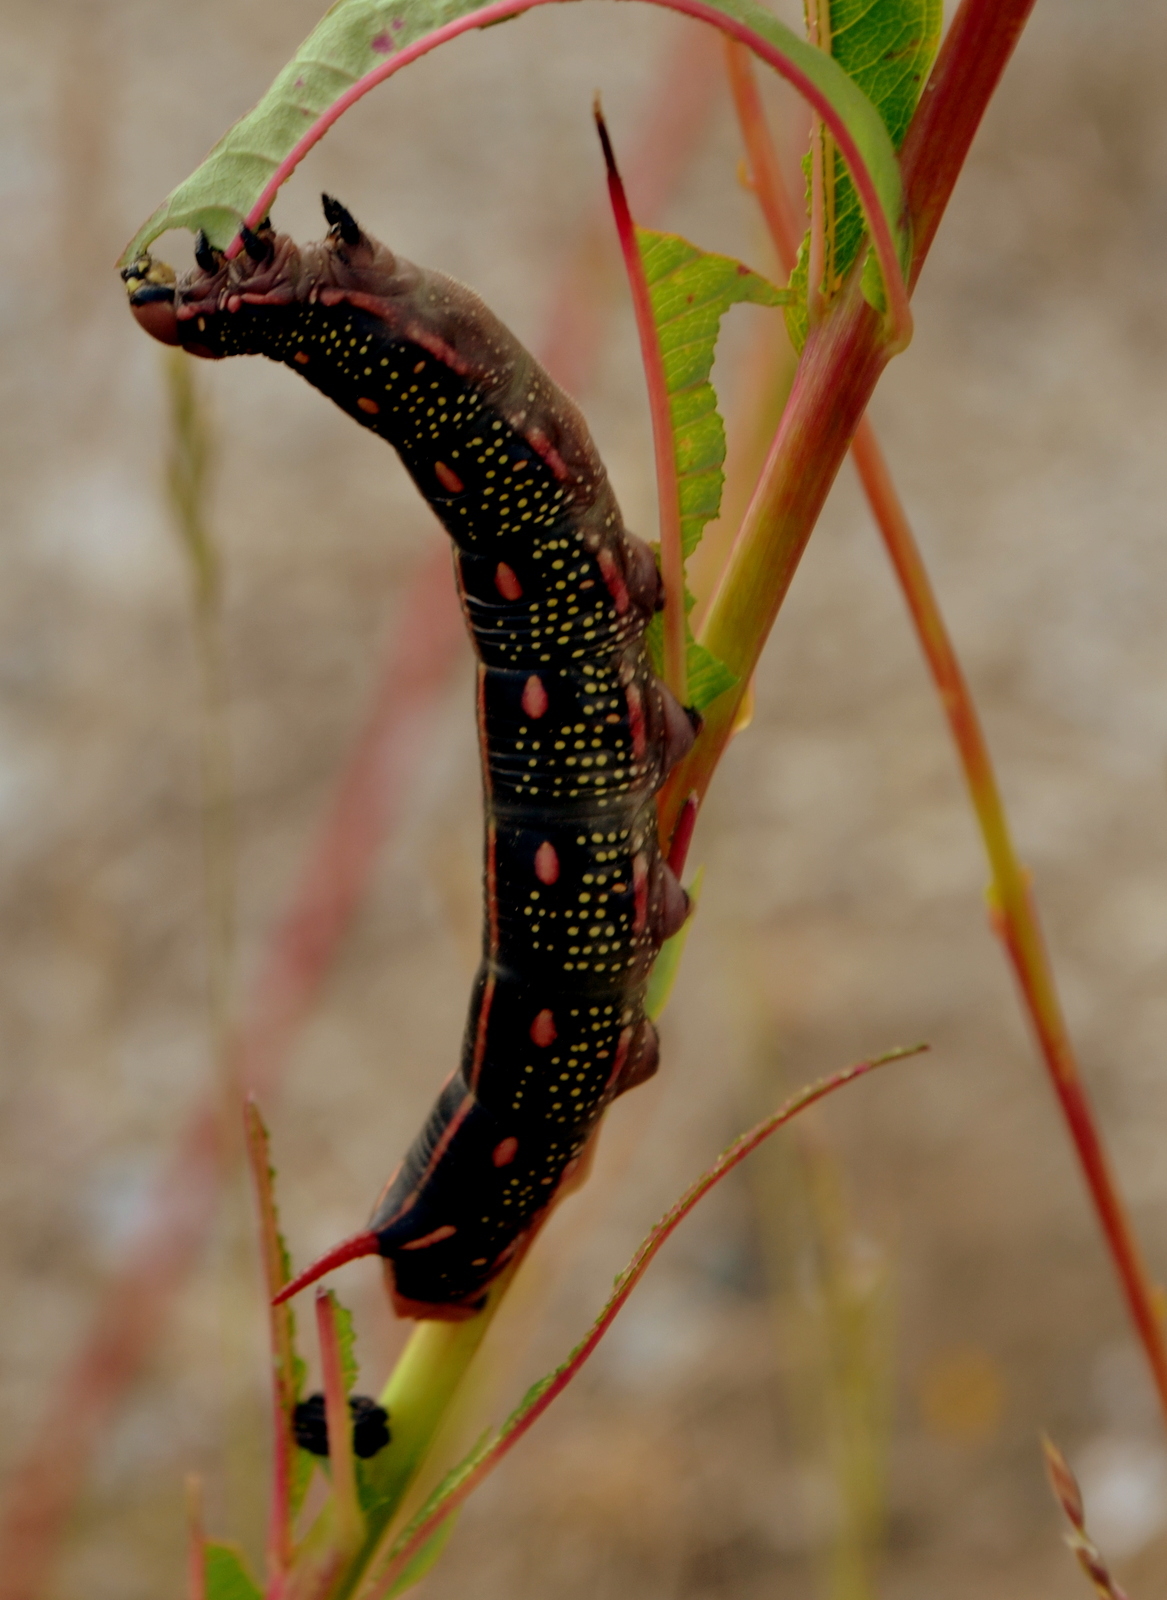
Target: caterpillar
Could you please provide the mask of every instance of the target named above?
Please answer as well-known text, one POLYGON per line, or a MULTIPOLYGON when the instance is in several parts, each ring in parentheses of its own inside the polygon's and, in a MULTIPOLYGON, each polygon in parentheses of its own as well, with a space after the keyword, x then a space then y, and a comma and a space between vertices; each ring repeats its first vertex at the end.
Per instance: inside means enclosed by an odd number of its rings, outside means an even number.
POLYGON ((578 1169, 605 1106, 657 1071, 659 1042, 643 1008, 647 977, 660 946, 686 920, 688 899, 659 849, 655 795, 670 769, 691 748, 696 722, 653 673, 643 640, 647 623, 662 603, 657 565, 649 546, 628 531, 580 411, 474 293, 443 274, 410 264, 365 234, 344 206, 324 195, 327 236, 303 249, 265 221, 231 262, 197 236, 194 269, 178 281, 171 268, 144 255, 123 272, 132 311, 152 336, 206 359, 258 353, 290 366, 359 423, 390 443, 452 539, 457 586, 477 655, 477 715, 485 805, 483 960, 474 983, 460 1064, 443 1086, 425 1126, 386 1185, 366 1229, 342 1243, 282 1291, 284 1299, 345 1260, 379 1253, 398 1316, 455 1320, 480 1310, 486 1291, 578 1169))

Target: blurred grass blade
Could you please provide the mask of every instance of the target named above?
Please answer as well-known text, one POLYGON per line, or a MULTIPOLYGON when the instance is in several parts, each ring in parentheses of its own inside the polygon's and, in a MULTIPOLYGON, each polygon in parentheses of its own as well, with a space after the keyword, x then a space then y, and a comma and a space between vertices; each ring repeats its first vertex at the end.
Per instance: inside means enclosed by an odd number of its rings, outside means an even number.
POLYGON ((1103 1600, 1129 1600, 1113 1578, 1103 1557, 1087 1533, 1082 1497, 1077 1481, 1064 1456, 1048 1437, 1043 1437, 1042 1444, 1048 1478, 1054 1494, 1069 1524, 1065 1538, 1078 1563, 1103 1600))

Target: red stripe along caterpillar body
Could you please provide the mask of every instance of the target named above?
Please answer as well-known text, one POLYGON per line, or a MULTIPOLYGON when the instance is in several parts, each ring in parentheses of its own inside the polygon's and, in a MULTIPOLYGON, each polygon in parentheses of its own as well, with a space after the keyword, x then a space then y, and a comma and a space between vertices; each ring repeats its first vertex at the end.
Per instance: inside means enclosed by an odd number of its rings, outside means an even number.
POLYGON ((293 367, 357 421, 391 443, 453 540, 457 584, 478 657, 477 709, 486 812, 484 949, 471 1000, 461 1064, 443 1087, 426 1125, 387 1184, 367 1229, 332 1252, 284 1292, 293 1292, 343 1260, 377 1252, 384 1258, 397 1313, 426 1319, 469 1316, 574 1170, 606 1104, 656 1071, 658 1039, 644 1012, 644 989, 657 950, 685 919, 688 899, 658 850, 655 793, 693 740, 691 719, 651 672, 643 635, 661 593, 649 547, 628 533, 582 415, 474 293, 441 274, 414 266, 366 236, 343 208, 325 196, 328 237, 303 249, 265 225, 231 263, 197 240, 197 269, 177 283, 169 269, 144 257, 123 273, 137 319, 157 338, 209 358, 258 353, 293 367))

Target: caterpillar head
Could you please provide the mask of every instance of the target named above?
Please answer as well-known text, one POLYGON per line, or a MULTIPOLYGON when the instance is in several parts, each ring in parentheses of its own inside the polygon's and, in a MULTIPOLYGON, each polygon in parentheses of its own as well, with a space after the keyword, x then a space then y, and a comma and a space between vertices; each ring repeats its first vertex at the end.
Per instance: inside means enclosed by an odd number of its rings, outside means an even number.
POLYGON ((167 345, 179 344, 178 324, 175 307, 175 273, 167 263, 154 261, 147 252, 142 254, 121 273, 135 318, 147 333, 167 345))

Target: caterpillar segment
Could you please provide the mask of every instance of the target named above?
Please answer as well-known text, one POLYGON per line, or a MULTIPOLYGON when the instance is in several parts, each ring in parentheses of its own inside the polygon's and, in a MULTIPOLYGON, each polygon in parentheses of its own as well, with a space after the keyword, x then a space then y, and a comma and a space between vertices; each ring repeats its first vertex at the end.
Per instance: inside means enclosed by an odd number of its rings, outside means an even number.
POLYGON ((627 529, 581 413, 474 293, 445 276, 410 264, 367 236, 340 203, 325 196, 328 235, 303 249, 265 223, 230 263, 199 236, 194 270, 182 278, 145 256, 124 273, 134 314, 150 335, 207 359, 256 353, 290 366, 360 424, 390 442, 452 539, 458 589, 478 658, 477 716, 485 797, 484 956, 472 993, 462 1057, 362 1232, 345 1241, 282 1291, 285 1299, 347 1259, 379 1253, 400 1316, 448 1319, 470 1316, 578 1168, 599 1118, 612 1099, 654 1074, 659 1056, 655 1029, 644 1013, 645 982, 660 946, 685 921, 688 899, 658 848, 655 792, 693 741, 693 720, 653 675, 644 644, 645 626, 662 601, 655 559, 627 529))

